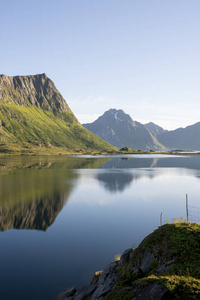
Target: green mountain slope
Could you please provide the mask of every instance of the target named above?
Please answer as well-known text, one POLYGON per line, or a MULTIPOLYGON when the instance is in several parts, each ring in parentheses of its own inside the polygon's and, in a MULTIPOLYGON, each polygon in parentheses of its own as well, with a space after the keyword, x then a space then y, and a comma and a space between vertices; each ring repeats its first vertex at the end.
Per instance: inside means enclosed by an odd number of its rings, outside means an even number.
POLYGON ((36 152, 40 149, 48 147, 49 151, 58 150, 57 147, 68 148, 64 151, 91 151, 96 150, 101 151, 107 149, 113 150, 114 148, 81 126, 81 125, 73 114, 63 97, 57 90, 54 84, 45 74, 31 76, 21 76, 9 77, 4 75, 0 75, 0 153, 27 153, 36 152))

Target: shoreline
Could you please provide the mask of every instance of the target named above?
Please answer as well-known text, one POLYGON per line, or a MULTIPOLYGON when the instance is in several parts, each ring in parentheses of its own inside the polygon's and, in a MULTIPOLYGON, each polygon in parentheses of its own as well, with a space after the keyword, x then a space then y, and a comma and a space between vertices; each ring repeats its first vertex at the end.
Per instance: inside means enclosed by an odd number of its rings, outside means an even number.
POLYGON ((143 240, 136 249, 130 248, 124 251, 119 260, 111 262, 103 271, 95 272, 90 284, 79 288, 71 287, 67 288, 58 295, 55 300, 83 300, 87 299, 94 300, 119 300, 123 299, 130 300, 143 300, 150 299, 154 300, 175 299, 199 299, 200 291, 200 275, 197 267, 200 256, 200 246, 199 242, 200 236, 200 225, 194 223, 177 221, 172 224, 167 224, 160 226, 143 240))

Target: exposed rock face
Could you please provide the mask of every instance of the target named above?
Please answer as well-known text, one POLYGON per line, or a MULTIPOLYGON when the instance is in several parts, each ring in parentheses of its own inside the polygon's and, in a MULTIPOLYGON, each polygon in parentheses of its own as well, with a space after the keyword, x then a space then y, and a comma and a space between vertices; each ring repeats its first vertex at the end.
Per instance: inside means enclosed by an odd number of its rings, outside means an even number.
POLYGON ((141 269, 143 273, 147 273, 150 270, 152 262, 153 262, 154 258, 153 254, 149 253, 150 252, 145 252, 145 253, 141 262, 141 264, 140 269, 141 269))
POLYGON ((67 289, 60 294, 56 299, 57 300, 66 300, 71 299, 76 300, 87 299, 88 296, 92 300, 99 299, 103 299, 104 296, 115 287, 117 279, 117 271, 116 269, 119 264, 119 262, 113 262, 107 266, 100 275, 97 275, 97 279, 95 285, 94 282, 94 277, 91 284, 90 285, 86 285, 76 290, 73 289, 73 294, 70 292, 72 288, 67 289))
POLYGON ((131 299, 133 300, 165 300, 170 299, 169 293, 167 289, 167 288, 162 287, 162 285, 156 283, 145 286, 146 287, 138 285, 135 289, 136 296, 131 299))
POLYGON ((168 130, 165 130, 161 127, 157 125, 152 122, 148 122, 150 123, 144 124, 144 125, 147 129, 156 135, 162 134, 163 133, 167 131, 168 130))
POLYGON ((123 110, 111 109, 107 111, 95 121, 93 123, 83 124, 83 126, 110 144, 120 148, 128 147, 132 149, 141 149, 145 150, 150 149, 154 150, 177 149, 196 150, 200 151, 200 138, 199 134, 200 128, 200 121, 194 124, 183 128, 179 128, 175 130, 168 131, 157 125, 152 122, 145 124, 144 125, 138 122, 133 120, 129 115, 123 112, 123 110))
POLYGON ((32 76, 34 75, 26 76, 15 76, 13 77, 4 75, 0 75, 0 100, 5 104, 16 104, 24 106, 34 105, 38 107, 43 109, 48 110, 55 112, 71 111, 65 100, 56 88, 53 82, 47 77, 45 73, 32 76))
POLYGON ((125 114, 123 110, 111 109, 107 111, 95 121, 89 124, 83 124, 84 127, 94 133, 101 138, 107 142, 119 148, 128 147, 132 149, 158 149, 165 148, 157 142, 156 138, 145 126, 138 122, 133 120, 128 114, 125 114))
POLYGON ((191 125, 184 128, 179 128, 175 130, 163 132, 163 133, 157 136, 157 138, 159 142, 164 144, 167 148, 172 149, 179 149, 196 150, 200 150, 200 134, 199 136, 200 128, 200 122, 191 125))
POLYGON ((145 238, 140 244, 137 249, 127 249, 122 255, 119 261, 112 262, 102 271, 96 272, 92 280, 90 285, 84 286, 76 290, 75 288, 67 289, 56 298, 56 300, 85 300, 87 299, 96 300, 106 299, 104 300, 114 299, 119 300, 123 299, 140 300, 144 300, 148 299, 153 300, 186 299, 199 299, 200 283, 199 276, 199 272, 197 267, 200 255, 199 253, 200 245, 199 241, 200 235, 200 227, 198 224, 182 222, 175 224, 168 224, 161 226, 156 230, 145 238), (186 245, 190 245, 187 249, 186 245))
MULTIPOLYGON (((99 300, 104 299, 113 289, 118 289, 117 284, 118 276, 117 272, 117 268, 124 265, 129 263, 134 250, 131 248, 126 250, 125 250, 120 259, 120 261, 113 262, 106 267, 102 272, 97 272, 97 275, 94 276, 90 285, 86 285, 76 290, 73 286, 65 290, 57 296, 56 300, 84 300, 89 299, 94 300, 98 299, 99 300)), ((133 294, 132 300, 144 300, 148 299, 155 300, 162 300, 167 299, 168 293, 168 289, 161 286, 160 284, 155 283, 144 286, 138 284, 134 285, 129 292, 133 294)), ((151 264, 155 258, 150 252, 145 252, 142 258, 141 263, 139 270, 136 267, 132 268, 132 274, 138 277, 143 277, 148 273, 151 268, 151 264)), ((130 300, 130 294, 128 298, 130 300)))

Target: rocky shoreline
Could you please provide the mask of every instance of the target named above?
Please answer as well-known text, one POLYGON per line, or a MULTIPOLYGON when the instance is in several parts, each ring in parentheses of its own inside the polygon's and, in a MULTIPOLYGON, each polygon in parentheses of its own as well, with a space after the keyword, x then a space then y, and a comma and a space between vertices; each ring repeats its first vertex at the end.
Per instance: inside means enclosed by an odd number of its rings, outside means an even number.
MULTIPOLYGON (((86 285, 81 287, 77 289, 73 287, 66 288, 61 294, 59 294, 56 300, 79 300, 88 299, 93 300, 97 299, 99 300, 104 299, 109 292, 116 288, 118 276, 117 275, 117 268, 128 263, 129 262, 134 251, 135 250, 131 248, 124 251, 119 261, 115 261, 106 266, 106 268, 102 271, 95 272, 95 273, 90 285, 86 285)), ((133 294, 132 300, 144 300, 149 299, 158 300, 167 299, 168 290, 160 285, 155 283, 144 287, 139 284, 135 285, 129 293, 133 294)), ((132 275, 136 275, 139 279, 140 278, 144 277, 150 270, 153 262, 155 258, 150 252, 145 252, 141 261, 141 264, 139 268, 134 266, 132 269, 132 275)), ((157 268, 157 272, 165 272, 169 270, 173 265, 174 260, 171 260, 161 265, 157 268)), ((108 297, 105 299, 109 299, 109 295, 108 297)))
MULTIPOLYGON (((124 286, 120 286, 118 282, 119 280, 119 270, 131 264, 130 270, 129 270, 131 278, 137 279, 146 277, 152 269, 152 265, 155 263, 156 264, 156 273, 164 273, 171 269, 174 265, 175 259, 171 259, 167 261, 160 257, 160 263, 156 263, 157 261, 154 253, 152 253, 143 249, 143 245, 146 239, 137 247, 142 251, 139 253, 140 259, 140 264, 138 268, 137 258, 133 263, 132 258, 136 249, 131 248, 124 251, 120 258, 120 260, 111 262, 103 271, 99 271, 95 273, 89 285, 85 285, 77 289, 75 287, 71 287, 67 288, 59 294, 55 300, 84 300, 91 299, 89 300, 114 299, 120 299, 117 295, 119 291, 119 295, 124 288, 124 286), (117 292, 116 293, 116 298, 109 294, 113 291, 117 292)), ((168 289, 157 283, 152 283, 145 286, 141 283, 137 283, 131 286, 126 286, 127 297, 122 299, 143 300, 149 299, 156 300, 160 300, 169 299, 169 293, 168 289)))
POLYGON ((89 285, 83 286, 77 289, 73 287, 67 288, 57 296, 56 300, 99 300, 103 299, 108 300, 167 300, 179 299, 181 300, 196 299, 200 299, 200 271, 199 267, 200 255, 200 225, 195 223, 183 222, 178 221, 173 224, 165 224, 146 237, 136 249, 129 248, 121 255, 120 260, 112 262, 102 271, 96 272, 89 285))

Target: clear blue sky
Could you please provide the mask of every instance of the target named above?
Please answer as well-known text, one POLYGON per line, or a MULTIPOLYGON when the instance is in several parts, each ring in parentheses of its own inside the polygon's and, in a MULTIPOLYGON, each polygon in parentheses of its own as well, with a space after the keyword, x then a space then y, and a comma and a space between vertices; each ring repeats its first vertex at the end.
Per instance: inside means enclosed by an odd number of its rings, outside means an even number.
POLYGON ((90 122, 110 108, 122 109, 134 119, 143 123, 152 121, 168 129, 187 126, 200 120, 200 0, 33 0, 0 0, 0 73, 12 76, 46 73, 53 81, 66 100, 72 110, 81 122, 90 122))

